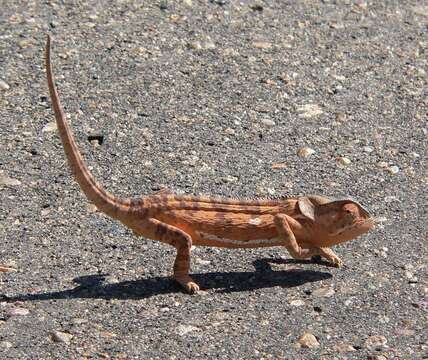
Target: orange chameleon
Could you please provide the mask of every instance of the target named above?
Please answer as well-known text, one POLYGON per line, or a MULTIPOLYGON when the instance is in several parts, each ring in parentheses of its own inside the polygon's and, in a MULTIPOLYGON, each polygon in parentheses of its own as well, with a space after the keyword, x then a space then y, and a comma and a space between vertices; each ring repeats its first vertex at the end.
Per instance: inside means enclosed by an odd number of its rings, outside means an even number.
POLYGON ((100 211, 121 222, 132 230, 135 235, 142 236, 174 246, 177 251, 173 269, 174 279, 189 293, 196 293, 200 288, 189 275, 191 245, 232 248, 252 248, 278 246, 284 246, 294 259, 303 259, 318 255, 324 257, 336 266, 342 265, 342 261, 329 247, 355 238, 367 232, 376 224, 366 209, 352 198, 334 199, 314 195, 295 198, 272 200, 243 200, 193 196, 179 196, 166 191, 135 199, 118 198, 106 191, 94 178, 87 167, 76 144, 62 108, 52 74, 50 36, 48 35, 46 47, 46 65, 48 86, 58 128, 67 159, 76 180, 87 197, 100 211))

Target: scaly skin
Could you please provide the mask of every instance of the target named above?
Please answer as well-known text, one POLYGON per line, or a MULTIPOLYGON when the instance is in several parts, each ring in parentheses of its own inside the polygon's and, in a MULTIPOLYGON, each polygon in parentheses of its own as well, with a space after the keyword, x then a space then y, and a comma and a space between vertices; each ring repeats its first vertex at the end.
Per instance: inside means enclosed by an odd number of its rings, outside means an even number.
POLYGON ((318 254, 337 266, 341 266, 342 262, 329 247, 352 239, 370 230, 375 225, 368 212, 357 202, 351 199, 334 200, 320 196, 311 196, 273 200, 243 200, 206 197, 178 196, 166 191, 136 199, 118 198, 106 191, 93 177, 86 165, 75 142, 61 105, 52 74, 50 55, 50 36, 48 36, 46 47, 46 65, 48 85, 59 133, 69 165, 76 180, 89 200, 95 204, 100 211, 128 226, 136 235, 155 240, 174 246, 178 250, 173 269, 175 280, 189 293, 195 293, 200 289, 189 275, 191 245, 233 248, 252 248, 278 246, 284 246, 293 258, 305 259, 318 254))

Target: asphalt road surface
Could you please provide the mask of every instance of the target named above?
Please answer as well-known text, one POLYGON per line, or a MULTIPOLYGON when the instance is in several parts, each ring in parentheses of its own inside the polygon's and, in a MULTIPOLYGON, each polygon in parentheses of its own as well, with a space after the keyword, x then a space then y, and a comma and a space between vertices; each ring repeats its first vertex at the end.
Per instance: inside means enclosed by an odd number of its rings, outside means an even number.
POLYGON ((0 273, 0 359, 428 359, 428 234, 427 225, 428 3, 424 1, 388 1, 162 0, 105 2, 1 1, 0 23, 0 264, 17 271, 0 273), (180 193, 243 197, 296 196, 303 194, 351 195, 363 203, 382 221, 379 226, 365 236, 334 248, 347 266, 337 269, 315 261, 293 261, 284 249, 229 250, 195 247, 192 258, 192 272, 204 291, 194 297, 183 293, 169 277, 175 252, 173 248, 134 236, 130 231, 94 210, 70 175, 55 126, 45 78, 43 51, 47 32, 53 35, 53 64, 60 96, 80 147, 95 176, 112 194, 123 196, 145 195, 164 187, 180 193))

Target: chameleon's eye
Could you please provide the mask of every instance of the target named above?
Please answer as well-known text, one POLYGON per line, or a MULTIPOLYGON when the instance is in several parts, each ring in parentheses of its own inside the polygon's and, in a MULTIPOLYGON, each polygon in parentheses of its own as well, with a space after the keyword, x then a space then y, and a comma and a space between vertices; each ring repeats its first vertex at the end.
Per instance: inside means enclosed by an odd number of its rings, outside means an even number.
POLYGON ((343 207, 342 208, 345 213, 350 214, 354 214, 358 213, 358 209, 356 205, 354 204, 348 204, 350 203, 343 205, 343 207))

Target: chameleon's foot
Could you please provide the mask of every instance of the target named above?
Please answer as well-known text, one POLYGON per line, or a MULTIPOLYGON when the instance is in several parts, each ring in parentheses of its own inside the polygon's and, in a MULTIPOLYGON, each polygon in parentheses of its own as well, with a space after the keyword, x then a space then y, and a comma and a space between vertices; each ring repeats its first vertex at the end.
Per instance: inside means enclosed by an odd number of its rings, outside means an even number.
POLYGON ((8 266, 4 266, 0 265, 0 272, 4 272, 6 273, 11 272, 15 272, 18 271, 14 268, 8 266))
POLYGON ((332 263, 333 267, 334 266, 338 268, 343 266, 343 261, 338 257, 336 257, 333 259, 329 261, 332 263))
POLYGON ((329 261, 332 265, 336 267, 340 267, 343 266, 343 261, 329 248, 319 248, 320 255, 329 261))
POLYGON ((195 294, 199 291, 199 287, 193 280, 189 275, 180 275, 178 276, 174 276, 175 280, 180 284, 187 293, 191 294, 195 294))

